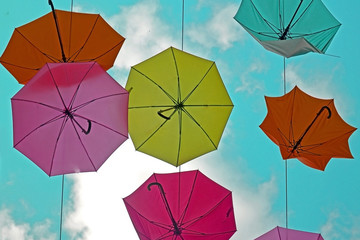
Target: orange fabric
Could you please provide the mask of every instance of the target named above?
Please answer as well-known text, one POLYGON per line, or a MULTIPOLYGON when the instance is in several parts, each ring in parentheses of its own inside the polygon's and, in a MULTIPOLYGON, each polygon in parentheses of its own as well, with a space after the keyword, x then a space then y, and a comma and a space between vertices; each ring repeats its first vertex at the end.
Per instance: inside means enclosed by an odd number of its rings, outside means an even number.
MULTIPOLYGON (((116 57, 125 39, 112 28, 106 22, 99 14, 93 14, 77 13, 58 10, 55 10, 58 22, 60 34, 66 59, 66 62, 79 62, 96 61, 106 70, 112 67, 116 57)), ((44 64, 50 62, 63 62, 60 45, 55 23, 52 12, 47 14, 29 23, 15 29, 7 47, 0 59, 0 61, 7 69, 20 83, 24 84, 29 81, 44 64)))
POLYGON ((328 100, 315 98, 303 92, 297 86, 288 93, 280 97, 265 97, 268 113, 260 127, 271 140, 280 147, 280 151, 283 159, 297 158, 306 165, 315 169, 324 170, 327 164, 331 158, 353 158, 349 148, 348 141, 349 137, 356 129, 345 122, 338 113, 335 107, 333 99, 328 100), (330 109, 331 115, 328 119, 329 113, 326 108, 321 112, 316 120, 314 120, 324 105, 330 109), (294 149, 295 144, 303 137, 298 146, 294 149))

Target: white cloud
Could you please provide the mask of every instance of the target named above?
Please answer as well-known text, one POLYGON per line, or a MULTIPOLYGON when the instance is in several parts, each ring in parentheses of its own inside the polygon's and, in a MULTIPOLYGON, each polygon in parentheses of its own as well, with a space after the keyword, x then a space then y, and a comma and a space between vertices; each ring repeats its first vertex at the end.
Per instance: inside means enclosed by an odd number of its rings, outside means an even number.
MULTIPOLYGON (((107 160, 97 173, 84 173, 70 176, 74 182, 71 194, 71 205, 66 208, 65 229, 71 235, 71 239, 76 240, 113 239, 120 238, 130 240, 138 238, 124 205, 122 199, 134 191, 154 172, 177 172, 178 169, 164 162, 144 154, 135 151, 129 139, 107 160)), ((275 178, 263 183, 256 188, 250 187, 242 177, 242 173, 235 171, 224 164, 218 164, 222 162, 220 153, 216 151, 194 160, 182 166, 181 171, 199 169, 205 174, 225 187, 233 191, 233 197, 235 213, 238 228, 238 232, 234 235, 233 239, 250 239, 273 227, 277 219, 272 215, 271 208, 274 196, 277 192, 275 178), (236 176, 229 179, 223 176, 236 176)))
POLYGON ((0 239, 3 240, 52 240, 56 238, 56 234, 49 231, 51 225, 51 221, 47 219, 46 221, 36 223, 31 226, 30 224, 26 223, 18 223, 12 218, 10 210, 3 207, 0 211, 0 239))
POLYGON ((222 49, 222 50, 226 50, 232 47, 234 42, 242 40, 244 36, 244 32, 240 26, 233 18, 235 14, 238 6, 234 4, 223 5, 225 4, 218 4, 213 6, 212 13, 212 17, 203 24, 191 24, 189 28, 186 29, 186 35, 188 35, 191 41, 199 44, 207 48, 211 48, 218 47, 222 49))
MULTIPOLYGON (((171 35, 171 27, 159 17, 160 4, 158 0, 143 0, 132 6, 122 6, 119 13, 107 19, 110 25, 126 38, 126 39, 115 62, 115 66, 124 72, 119 78, 124 78, 125 74, 127 75, 130 67, 141 62, 154 55, 174 45, 176 42, 171 35)), ((125 83, 123 79, 121 83, 125 83)))
POLYGON ((264 89, 262 82, 257 79, 252 75, 259 74, 269 71, 268 70, 268 64, 264 62, 259 59, 254 59, 248 69, 241 73, 240 81, 241 85, 236 88, 234 92, 247 92, 250 94, 254 93, 255 91, 260 90, 260 91, 264 89))
POLYGON ((321 70, 317 71, 310 71, 310 72, 303 68, 301 64, 287 64, 286 69, 286 73, 287 93, 296 85, 308 94, 317 98, 328 99, 334 99, 337 110, 342 117, 346 119, 346 116, 354 114, 354 111, 352 101, 348 99, 346 95, 338 89, 334 83, 334 73, 336 72, 336 68, 330 72, 326 72, 321 70))
POLYGON ((321 227, 321 231, 324 238, 325 239, 340 240, 344 239, 351 240, 356 240, 360 239, 360 216, 355 216, 350 213, 347 214, 336 209, 329 213, 327 222, 321 227))

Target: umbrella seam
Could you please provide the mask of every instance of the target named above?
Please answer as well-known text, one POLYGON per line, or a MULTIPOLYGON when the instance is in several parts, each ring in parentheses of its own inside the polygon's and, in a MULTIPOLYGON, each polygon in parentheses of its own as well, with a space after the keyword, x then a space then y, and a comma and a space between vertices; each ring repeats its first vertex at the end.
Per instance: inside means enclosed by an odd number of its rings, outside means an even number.
POLYGON ((141 72, 134 67, 132 67, 130 68, 134 70, 143 76, 158 87, 161 91, 163 91, 165 95, 169 97, 175 105, 177 103, 175 99, 166 91, 158 84, 153 80, 146 75, 141 72))
POLYGON ((57 59, 57 58, 47 54, 46 53, 42 51, 36 46, 20 32, 18 28, 15 28, 15 32, 16 31, 30 44, 43 55, 53 62, 61 62, 61 60, 57 59))

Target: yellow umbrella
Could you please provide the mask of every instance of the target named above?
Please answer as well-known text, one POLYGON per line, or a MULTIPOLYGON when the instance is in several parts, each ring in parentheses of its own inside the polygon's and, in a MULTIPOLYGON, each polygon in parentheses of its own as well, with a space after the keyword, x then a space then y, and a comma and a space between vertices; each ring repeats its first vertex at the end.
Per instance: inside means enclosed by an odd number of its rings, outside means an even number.
POLYGON ((129 92, 129 133, 136 149, 147 154, 167 162, 173 165, 178 166, 208 152, 217 149, 222 134, 233 107, 232 102, 223 83, 217 68, 215 62, 198 57, 172 47, 132 67, 130 71, 126 87, 129 92))

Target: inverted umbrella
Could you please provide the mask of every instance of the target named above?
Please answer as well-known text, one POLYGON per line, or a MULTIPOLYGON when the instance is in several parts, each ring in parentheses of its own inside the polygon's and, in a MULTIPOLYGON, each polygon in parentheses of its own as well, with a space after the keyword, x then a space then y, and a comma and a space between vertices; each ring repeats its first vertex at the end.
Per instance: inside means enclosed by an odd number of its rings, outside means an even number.
POLYGON ((45 63, 60 62, 83 62, 96 61, 106 70, 113 66, 113 63, 125 39, 119 34, 98 14, 90 14, 55 10, 33 21, 15 29, 9 42, 4 52, 0 58, 0 63, 17 79, 19 83, 24 84, 28 82, 45 63))
POLYGON ((294 56, 304 54, 310 52, 325 53, 336 33, 341 25, 325 6, 321 0, 269 0, 265 1, 261 0, 242 0, 241 4, 234 18, 239 23, 266 49, 288 58, 294 56))
POLYGON ((331 158, 353 158, 349 148, 348 141, 349 137, 356 129, 345 122, 338 113, 335 107, 333 99, 319 99, 311 96, 301 91, 296 85, 290 92, 280 97, 265 97, 268 112, 263 122, 260 127, 271 140, 280 147, 280 151, 283 159, 297 158, 306 165, 315 169, 324 170, 331 158))
POLYGON ((255 239, 256 240, 324 240, 321 234, 308 232, 296 230, 285 228, 279 227, 275 227, 275 228, 255 239))
POLYGON ((47 63, 11 100, 12 104, 14 136, 14 147, 25 155, 50 176, 78 172, 96 171, 114 151, 120 145, 128 138, 127 118, 128 92, 123 88, 95 62, 87 63, 47 63))
POLYGON ((130 92, 129 101, 129 133, 136 149, 143 152, 177 166, 208 152, 216 149, 232 109, 233 105, 214 62, 190 54, 172 47, 166 50, 131 68, 126 86, 126 89, 130 92))
POLYGON ((231 192, 210 179, 199 171, 188 171, 168 174, 154 174, 148 179, 134 192, 123 199, 126 207, 136 231, 141 240, 172 239, 192 240, 199 239, 228 240, 235 233, 236 229, 231 192))

